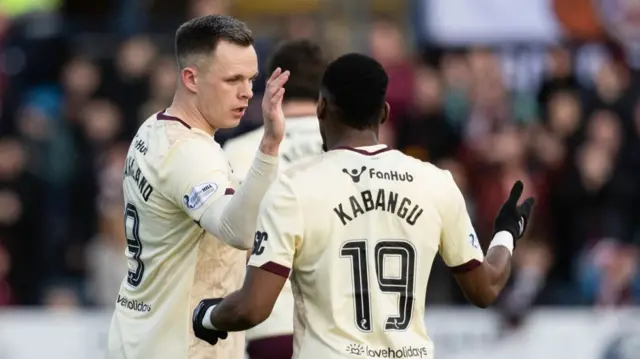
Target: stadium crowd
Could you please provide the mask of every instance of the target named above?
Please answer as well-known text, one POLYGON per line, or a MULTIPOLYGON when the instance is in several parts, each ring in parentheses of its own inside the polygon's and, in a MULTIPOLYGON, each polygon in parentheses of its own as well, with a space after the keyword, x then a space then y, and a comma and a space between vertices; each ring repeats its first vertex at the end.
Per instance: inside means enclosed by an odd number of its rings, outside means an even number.
MULTIPOLYGON (((528 195, 537 197, 532 231, 515 251, 516 267, 513 280, 499 304, 510 314, 520 313, 534 304, 563 305, 618 305, 640 303, 640 209, 635 204, 640 198, 640 79, 615 52, 600 64, 591 83, 576 78, 571 47, 548 48, 541 85, 533 91, 514 91, 505 79, 500 57, 489 49, 430 49, 425 56, 418 56, 394 22, 383 18, 374 21, 368 35, 368 51, 386 67, 391 81, 388 94, 393 116, 382 135, 384 143, 450 170, 465 196, 480 239, 490 240, 493 217, 515 180, 522 179, 528 195)), ((177 72, 170 45, 151 37, 138 35, 124 38, 109 57, 97 57, 64 40, 20 40, 26 31, 1 22, 3 61, 0 85, 2 108, 0 115, 0 306, 43 305, 59 308, 83 306, 111 307, 126 269, 123 223, 122 174, 126 150, 138 125, 152 113, 163 110, 171 103, 177 72)), ((427 300, 433 303, 462 303, 462 297, 440 260, 433 271, 427 300)), ((256 96, 240 128, 215 135, 219 142, 260 125, 259 100, 262 80, 256 83, 256 96)), ((294 21, 281 37, 317 36, 313 27, 294 21)), ((279 38, 259 38, 257 49, 263 64, 270 48, 279 38)), ((335 50, 330 41, 322 42, 328 50, 335 50)))

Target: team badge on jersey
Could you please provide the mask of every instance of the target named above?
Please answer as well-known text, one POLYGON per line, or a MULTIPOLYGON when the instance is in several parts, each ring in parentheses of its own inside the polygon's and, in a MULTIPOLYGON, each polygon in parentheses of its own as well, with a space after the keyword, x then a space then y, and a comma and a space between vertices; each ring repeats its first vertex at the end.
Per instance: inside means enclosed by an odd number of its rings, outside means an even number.
POLYGON ((218 187, 217 183, 205 183, 194 186, 190 194, 183 197, 183 201, 185 206, 189 209, 196 209, 200 207, 217 191, 218 187))

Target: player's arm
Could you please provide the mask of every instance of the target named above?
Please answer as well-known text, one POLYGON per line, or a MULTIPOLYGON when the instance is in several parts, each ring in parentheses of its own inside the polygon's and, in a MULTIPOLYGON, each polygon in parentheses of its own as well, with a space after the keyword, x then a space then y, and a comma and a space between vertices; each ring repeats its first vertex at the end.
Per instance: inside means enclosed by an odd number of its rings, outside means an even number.
MULTIPOLYGON (((242 141, 242 137, 237 139, 232 139, 226 142, 223 148, 225 155, 233 169, 233 173, 236 179, 241 183, 243 182, 250 167, 251 159, 247 154, 246 147, 242 141)), ((252 250, 247 250, 247 263, 251 255, 252 250)))
POLYGON ((253 242, 253 231, 261 199, 277 174, 278 160, 277 156, 268 155, 259 150, 244 183, 235 192, 229 181, 228 165, 223 155, 203 139, 189 139, 180 144, 176 144, 162 164, 158 172, 161 187, 167 195, 197 223, 207 231, 226 243, 238 249, 249 249, 253 242))
POLYGON ((504 287, 509 277, 511 269, 511 256, 514 246, 514 238, 518 238, 523 234, 533 203, 533 199, 527 199, 521 208, 517 208, 517 203, 522 191, 522 182, 516 182, 509 198, 502 207, 496 219, 495 234, 485 258, 467 212, 463 196, 451 178, 448 186, 452 197, 445 206, 443 213, 443 231, 441 239, 440 253, 446 263, 452 270, 467 299, 473 304, 482 308, 486 308, 494 302, 504 287))
POLYGON ((293 264, 294 256, 302 241, 303 231, 300 210, 297 199, 286 178, 281 176, 269 190, 262 203, 256 232, 254 249, 247 268, 247 274, 242 288, 222 300, 217 305, 213 304, 206 308, 200 308, 200 313, 194 313, 194 317, 202 316, 202 323, 194 322, 194 329, 200 324, 209 330, 230 331, 240 331, 249 329, 259 324, 268 318, 283 287, 290 273, 293 264))
POLYGON ((283 71, 277 67, 267 82, 267 87, 262 100, 262 111, 264 122, 264 133, 255 159, 237 193, 230 199, 223 199, 214 203, 208 210, 203 213, 200 223, 204 228, 238 249, 247 249, 251 247, 253 236, 253 232, 260 202, 266 191, 277 175, 278 165, 279 146, 284 136, 285 119, 282 110, 282 100, 285 91, 284 87, 289 77, 289 71, 283 71))
POLYGON ((246 177, 233 196, 226 197, 214 202, 203 214, 199 221, 200 225, 206 230, 235 248, 242 249, 250 249, 253 243, 253 233, 260 204, 267 190, 276 177, 278 170, 278 156, 266 155, 274 150, 264 151, 260 149, 257 153, 253 163, 248 172, 246 177))

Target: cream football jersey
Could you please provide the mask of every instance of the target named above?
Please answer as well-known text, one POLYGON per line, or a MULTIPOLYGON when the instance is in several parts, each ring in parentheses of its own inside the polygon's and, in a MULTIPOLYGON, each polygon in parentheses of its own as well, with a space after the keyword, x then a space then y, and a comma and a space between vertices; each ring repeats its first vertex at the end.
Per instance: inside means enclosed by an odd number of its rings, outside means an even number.
POLYGON ((217 199, 233 193, 237 183, 219 145, 207 133, 189 126, 177 118, 161 113, 151 117, 141 126, 128 151, 124 173, 125 225, 129 269, 118 293, 109 336, 109 359, 238 359, 243 357, 244 333, 231 333, 227 339, 214 346, 195 338, 192 331, 191 320, 193 310, 202 298, 223 297, 240 288, 245 272, 246 252, 232 248, 204 231, 198 224, 200 217, 217 199))
POLYGON ((282 173, 266 194, 261 205, 256 234, 257 247, 248 264, 284 276, 291 275, 295 304, 294 358, 315 359, 362 358, 433 358, 434 350, 424 322, 426 288, 434 258, 439 252, 447 265, 455 271, 469 270, 480 264, 484 257, 465 207, 464 200, 450 173, 380 145, 363 148, 338 148, 299 164, 282 173))
MULTIPOLYGON (((287 118, 285 138, 280 146, 280 169, 286 169, 300 160, 322 153, 322 141, 319 130, 318 118, 314 117, 287 118)), ((283 335, 289 335, 293 333, 293 310, 294 304, 291 283, 287 281, 273 309, 269 318, 259 325, 247 331, 246 336, 247 340, 283 335)), ((251 167, 253 157, 262 137, 263 129, 259 128, 230 140, 224 146, 225 155, 229 160, 237 178, 242 181, 251 167)))

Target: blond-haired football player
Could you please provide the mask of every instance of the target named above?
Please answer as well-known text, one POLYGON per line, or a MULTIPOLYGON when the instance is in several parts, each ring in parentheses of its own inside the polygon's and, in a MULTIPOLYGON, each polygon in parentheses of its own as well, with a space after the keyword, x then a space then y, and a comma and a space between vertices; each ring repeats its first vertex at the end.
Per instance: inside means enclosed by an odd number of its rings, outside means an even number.
POLYGON ((363 54, 347 54, 330 63, 323 77, 318 116, 326 153, 297 165, 282 173, 268 191, 262 203, 257 224, 256 242, 243 287, 224 299, 204 299, 194 312, 193 326, 224 337, 226 331, 247 330, 267 318, 290 271, 295 301, 294 358, 316 359, 369 358, 434 358, 434 349, 424 321, 426 287, 434 257, 439 253, 454 273, 468 299, 478 306, 485 307, 494 301, 508 279, 514 242, 525 230, 533 200, 529 197, 519 208, 517 203, 523 189, 519 180, 496 217, 494 237, 485 258, 466 210, 463 197, 449 173, 377 143, 378 126, 388 118, 389 106, 385 101, 387 75, 379 63, 363 54))
POLYGON ((242 185, 238 185, 219 146, 212 138, 217 129, 237 126, 253 94, 252 85, 259 69, 250 30, 241 22, 227 16, 214 15, 194 19, 182 25, 176 32, 175 49, 180 71, 179 84, 172 105, 166 110, 152 116, 142 124, 128 151, 124 173, 125 224, 129 270, 119 290, 109 335, 109 359, 238 359, 244 357, 244 333, 234 333, 222 344, 212 348, 208 343, 215 342, 218 336, 194 333, 190 324, 192 311, 202 298, 227 295, 240 287, 245 273, 246 251, 253 245, 253 234, 260 201, 277 174, 279 146, 284 134, 284 120, 281 104, 288 73, 276 69, 269 80, 262 104, 265 125, 260 143, 254 149, 255 156, 242 185))
MULTIPOLYGON (((322 153, 322 140, 320 135, 316 110, 321 79, 328 62, 319 45, 307 39, 286 41, 276 48, 271 57, 267 66, 268 73, 278 68, 289 70, 291 74, 286 84, 282 108, 287 122, 285 137, 280 146, 280 171, 288 168, 299 160, 322 153)), ((268 320, 246 332, 247 346, 247 353, 250 359, 288 359, 292 358, 293 342, 293 311, 294 303, 290 282, 287 280, 268 320)), ((234 173, 239 180, 243 181, 251 165, 253 154, 260 140, 263 130, 260 128, 228 141, 224 147, 225 153, 234 169, 234 173)))

